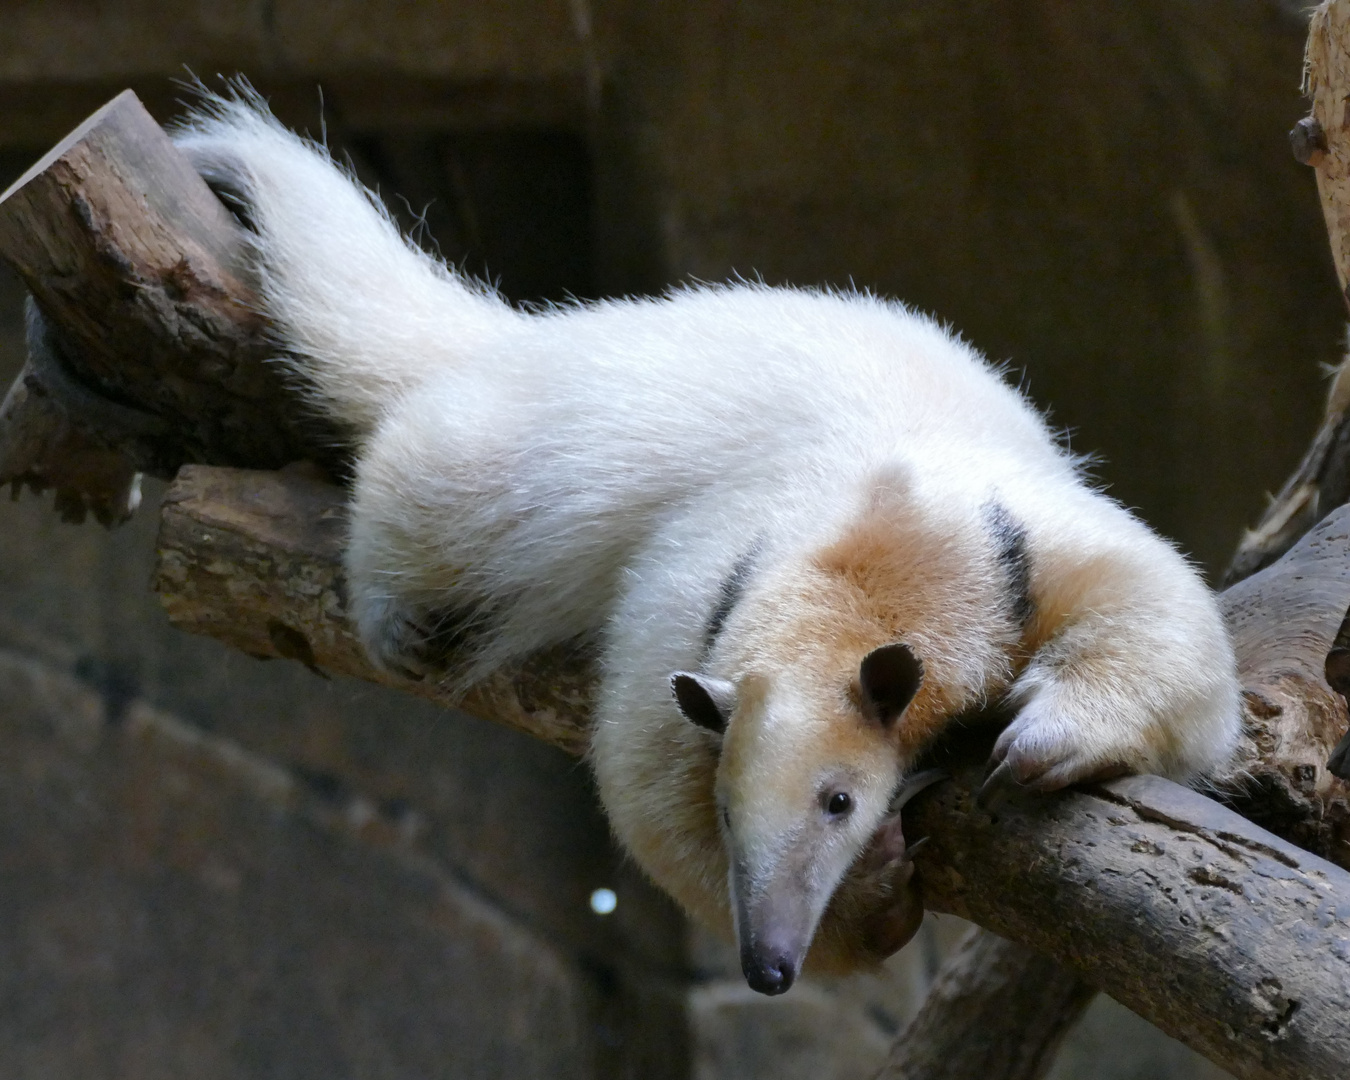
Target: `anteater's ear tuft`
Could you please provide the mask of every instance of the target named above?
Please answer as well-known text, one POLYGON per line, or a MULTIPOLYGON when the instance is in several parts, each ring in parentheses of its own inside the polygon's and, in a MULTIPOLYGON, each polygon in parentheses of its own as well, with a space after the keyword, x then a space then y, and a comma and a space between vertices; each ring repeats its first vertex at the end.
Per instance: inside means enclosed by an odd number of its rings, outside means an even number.
POLYGON ((919 690, 923 679, 923 664, 904 643, 894 643, 875 649, 862 660, 860 667, 860 682, 864 707, 870 717, 886 727, 893 725, 903 714, 919 690))
POLYGON ((719 734, 723 733, 735 707, 736 690, 734 685, 726 680, 685 672, 677 672, 671 675, 671 686, 673 694, 683 715, 692 722, 706 729, 719 734))

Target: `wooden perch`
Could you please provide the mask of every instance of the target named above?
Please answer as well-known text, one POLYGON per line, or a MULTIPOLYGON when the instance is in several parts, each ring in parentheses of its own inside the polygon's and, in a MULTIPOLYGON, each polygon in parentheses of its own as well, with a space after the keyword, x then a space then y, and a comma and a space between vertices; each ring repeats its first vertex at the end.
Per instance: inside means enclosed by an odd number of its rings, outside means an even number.
POLYGON ((340 489, 301 470, 265 472, 186 465, 170 488, 163 507, 154 587, 175 626, 215 637, 253 656, 295 659, 314 671, 356 677, 387 685, 503 723, 580 755, 586 744, 585 718, 593 681, 592 673, 577 657, 562 651, 537 657, 516 673, 496 675, 463 699, 448 694, 431 681, 419 682, 378 671, 370 664, 345 618, 341 557, 345 531, 345 497, 340 489))
MULTIPOLYGON (((171 486, 163 508, 155 586, 172 621, 183 630, 215 637, 252 655, 291 658, 324 672, 362 678, 465 709, 577 752, 583 747, 591 678, 583 655, 560 652, 538 657, 517 673, 499 675, 462 700, 430 681, 417 682, 376 670, 347 626, 343 605, 341 555, 345 515, 343 491, 302 471, 266 472, 187 465, 171 486)), ((1325 769, 1325 757, 1345 724, 1345 704, 1324 681, 1323 666, 1350 602, 1350 507, 1331 514, 1279 563, 1223 594, 1223 607, 1235 637, 1245 692, 1247 732, 1229 775, 1216 781, 1226 799, 1300 845, 1350 867, 1350 806, 1346 786, 1325 769)))
MULTIPOLYGON (((1330 861, 1350 865, 1345 789, 1323 767, 1331 744, 1345 725, 1344 705, 1323 680, 1324 659, 1350 602, 1349 510, 1325 520, 1279 562, 1229 593, 1225 601, 1243 661, 1249 733, 1236 774, 1225 779, 1224 796, 1247 817, 1165 780, 1136 778, 1048 798, 1012 799, 988 812, 974 808, 968 795, 981 770, 983 746, 953 744, 942 751, 957 779, 915 802, 911 833, 932 835, 918 862, 928 906, 958 913, 1069 964, 1106 991, 1243 1078, 1343 1076, 1350 1035, 1341 1015, 1350 983, 1350 875, 1330 861)), ((176 155, 171 144, 148 131, 124 95, 83 126, 0 200, 0 254, 16 264, 33 290, 60 381, 111 397, 135 422, 101 428, 93 440, 140 467, 166 470, 180 460, 247 466, 322 456, 330 441, 288 423, 296 407, 265 366, 266 332, 257 322, 238 252, 238 226, 176 155)), ((263 472, 189 464, 181 470, 165 504, 156 585, 174 622, 258 655, 292 658, 317 671, 365 678, 470 710, 577 752, 584 748, 592 674, 586 654, 555 651, 456 700, 433 682, 412 682, 372 670, 345 623, 341 566, 343 493, 302 470, 263 472)), ((1060 1011, 1087 991, 1068 976, 1036 1000, 1060 1011)), ((28 422, 31 397, 17 402, 0 437, 28 422)), ((1037 970, 1023 950, 1016 985, 1026 987, 1037 970)), ((1004 1074, 1029 1078, 1046 1056, 1028 1049, 1024 1071, 1004 1074)), ((1063 1025, 1041 1024, 1047 1042, 1063 1025)))
POLYGON ((91 116, 0 196, 0 255, 16 269, 31 293, 29 364, 0 409, 0 482, 57 488, 64 506, 87 506, 110 521, 129 513, 129 477, 139 470, 168 477, 187 461, 277 468, 301 457, 329 460, 335 441, 312 420, 308 430, 295 420, 305 413, 268 359, 273 353, 249 286, 243 230, 129 90, 91 116))
MULTIPOLYGON (((976 741, 943 753, 958 780, 919 800, 909 830, 934 837, 918 858, 926 907, 960 915, 1070 964, 1103 990, 1241 1077, 1338 1077, 1350 1055, 1350 1029, 1339 1022, 1350 985, 1350 874, 1204 796, 1158 778, 1127 778, 1085 792, 1012 800, 989 813, 974 809, 969 794, 978 784, 985 745, 976 741)), ((436 686, 378 673, 370 667, 344 621, 341 596, 342 494, 334 487, 297 475, 188 466, 172 487, 164 511, 156 585, 176 626, 216 636, 257 655, 291 657, 325 671, 366 678, 461 707, 576 751, 585 743, 588 674, 583 657, 546 656, 461 701, 436 686)), ((1350 508, 1343 508, 1320 525, 1280 562, 1224 597, 1239 648, 1249 709, 1247 740, 1225 788, 1235 807, 1349 866, 1350 810, 1343 785, 1322 767, 1331 736, 1343 724, 1344 707, 1322 680, 1321 665, 1350 603, 1350 508)))
POLYGON ((969 791, 950 784, 918 807, 912 828, 933 838, 920 861, 926 905, 971 919, 1001 935, 1066 962, 1114 998, 1240 1077, 1344 1077, 1350 1038, 1344 1030, 1350 955, 1345 914, 1350 897, 1350 874, 1288 843, 1214 801, 1156 777, 1129 777, 1043 803, 1019 799, 986 816, 971 808, 969 791))
MULTIPOLYGON (((1291 147, 1297 160, 1314 168, 1341 294, 1350 308, 1350 107, 1350 2, 1333 0, 1316 7, 1310 20, 1303 88, 1311 103, 1311 113, 1290 132, 1291 147)), ((1348 359, 1337 369, 1328 394, 1323 419, 1302 460, 1269 505, 1257 524, 1244 535, 1222 581, 1229 585, 1275 561, 1326 513, 1350 500, 1350 363, 1348 359)))
POLYGON ((143 421, 158 422, 140 411, 121 406, 90 391, 67 374, 67 365, 57 358, 59 345, 31 299, 26 304, 28 361, 0 406, 0 483, 9 482, 16 497, 24 486, 38 492, 54 487, 57 508, 64 520, 79 523, 89 512, 108 527, 127 520, 140 503, 140 474, 134 461, 104 434, 115 426, 134 431, 143 421))
POLYGON ((1035 1080, 1047 1071, 1062 1040, 1096 994, 1096 990, 1073 971, 1043 955, 989 933, 972 931, 943 966, 917 1015, 897 1039, 890 1060, 878 1080, 911 1080, 956 1077, 984 1080, 1035 1080))

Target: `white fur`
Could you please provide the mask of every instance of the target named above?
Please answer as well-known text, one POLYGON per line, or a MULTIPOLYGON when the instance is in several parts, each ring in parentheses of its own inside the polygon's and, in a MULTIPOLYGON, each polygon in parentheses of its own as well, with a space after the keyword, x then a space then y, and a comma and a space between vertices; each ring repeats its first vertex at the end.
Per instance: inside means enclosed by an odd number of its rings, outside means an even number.
MULTIPOLYGON (((1238 733, 1234 659, 1213 599, 1188 563, 1117 504, 1088 488, 1035 411, 970 348, 928 318, 873 296, 770 288, 752 284, 681 290, 659 300, 618 300, 525 314, 404 242, 382 209, 312 145, 284 130, 253 102, 215 99, 177 137, 205 174, 245 189, 263 299, 286 355, 322 407, 356 431, 360 448, 348 561, 353 616, 374 659, 387 665, 418 666, 420 629, 446 608, 480 612, 466 683, 544 646, 580 637, 602 644, 604 673, 591 756, 614 829, 646 867, 694 913, 725 922, 727 861, 714 820, 690 803, 712 803, 718 741, 680 718, 667 689, 671 671, 699 668, 743 686, 752 676, 769 682, 758 716, 772 737, 741 791, 716 796, 735 810, 731 854, 768 875, 795 815, 774 778, 821 751, 812 721, 840 697, 809 660, 774 655, 784 621, 821 619, 795 592, 815 557, 880 499, 899 522, 951 553, 971 576, 906 638, 957 704, 1011 691, 1023 708, 998 749, 1023 776, 1050 788, 1115 764, 1184 778, 1224 761, 1238 733), (1027 532, 1033 595, 1054 632, 1027 663, 998 607, 1005 590, 980 513, 995 498, 1027 532), (710 658, 700 656, 708 616, 728 568, 751 547, 760 552, 752 583, 710 658)), ((906 761, 873 763, 867 818, 818 869, 825 900, 860 847, 906 761)))

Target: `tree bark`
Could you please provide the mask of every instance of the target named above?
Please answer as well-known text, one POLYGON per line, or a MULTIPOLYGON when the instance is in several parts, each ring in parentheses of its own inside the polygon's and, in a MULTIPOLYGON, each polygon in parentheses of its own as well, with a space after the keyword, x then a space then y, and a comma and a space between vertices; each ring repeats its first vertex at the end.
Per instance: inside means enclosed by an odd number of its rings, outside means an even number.
MULTIPOLYGON (((1350 984, 1350 944, 1346 943, 1350 874, 1284 841, 1210 799, 1155 777, 1131 777, 1049 800, 1009 800, 990 815, 977 811, 964 784, 945 785, 919 806, 914 816, 915 834, 933 837, 919 858, 926 905, 963 916, 1019 943, 1068 963, 1094 985, 1239 1077, 1328 1078, 1344 1076, 1350 1045, 1344 1022, 1350 984)), ((973 782, 978 769, 962 773, 973 782)))
MULTIPOLYGON (((1324 752, 1343 725, 1344 707, 1316 661, 1346 636, 1350 615, 1336 624, 1342 603, 1350 600, 1346 561, 1339 545, 1349 520, 1343 511, 1331 515, 1276 566, 1229 589, 1221 598, 1239 655, 1247 713, 1246 736, 1221 789, 1250 817, 1302 846, 1321 850, 1346 865, 1347 810, 1345 785, 1337 781, 1324 752)), ((908 1080, 929 1076, 1004 1076, 1035 1080, 1052 1065, 1054 1048, 1072 1019, 1068 1003, 1088 1003, 1096 989, 1075 970, 1048 960, 1041 952, 981 930, 949 964, 919 1016, 897 1042, 894 1055, 878 1080, 908 1080), (981 971, 971 957, 988 954, 988 966, 981 971)), ((1134 1004, 1138 1012, 1150 1017, 1167 1009, 1134 1004)), ((941 902, 929 883, 924 900, 932 907, 941 902)))
MULTIPOLYGON (((988 740, 963 738, 934 752, 957 779, 916 800, 906 832, 933 837, 917 857, 926 907, 962 916, 1059 961, 1239 1077, 1336 1078, 1350 1058, 1350 1029, 1338 1022, 1350 996, 1350 874, 1210 799, 1159 778, 1135 777, 1059 796, 1008 799, 991 813, 974 807, 988 740)), ((459 700, 434 683, 418 683, 372 670, 343 621, 341 577, 342 495, 338 489, 299 475, 188 467, 171 489, 164 514, 156 585, 176 626, 210 633, 254 654, 295 658, 321 670, 373 679, 517 727, 576 752, 585 745, 589 672, 584 655, 539 657, 523 671, 500 675, 473 697, 459 700)), ((1346 865, 1350 864, 1350 812, 1343 785, 1324 769, 1327 740, 1343 723, 1344 707, 1321 679, 1321 666, 1350 600, 1350 508, 1343 507, 1278 562, 1225 597, 1249 704, 1244 750, 1220 790, 1233 805, 1346 865)), ((1065 984, 1040 982, 1046 960, 1025 956, 1020 982, 1041 1003, 1063 999, 1065 984)), ((944 1038, 962 1040, 959 1014, 944 1038)), ((1024 1047, 1023 1065, 1047 1060, 1024 1047)))
MULTIPOLYGON (((1350 86, 1350 1, 1328 0, 1312 11, 1305 63, 1303 91, 1311 101, 1311 113, 1289 133, 1295 158, 1314 169, 1341 294, 1350 308, 1350 110, 1346 107, 1350 86)), ((1243 536, 1222 581, 1230 585, 1276 560, 1324 515, 1350 498, 1350 362, 1340 365, 1330 388, 1322 422, 1301 462, 1279 491, 1255 527, 1243 536)))
POLYGON ((92 393, 69 376, 57 355, 57 344, 31 298, 27 302, 28 360, 0 406, 0 483, 10 482, 15 498, 25 486, 37 492, 54 487, 56 507, 64 520, 79 523, 90 512, 107 527, 126 521, 140 504, 140 474, 132 460, 103 435, 112 428, 134 429, 152 417, 92 393))
MULTIPOLYGON (((1215 802, 1157 778, 1137 778, 1044 799, 1011 799, 991 813, 970 803, 986 745, 966 741, 939 749, 958 779, 915 801, 909 832, 933 837, 918 859, 928 905, 960 914, 1068 963, 1100 987, 1240 1076, 1317 1078, 1343 1075, 1350 1037, 1340 1018, 1350 983, 1350 876, 1312 852, 1348 863, 1345 789, 1323 767, 1330 739, 1345 723, 1344 706, 1323 681, 1322 664, 1350 601, 1350 511, 1331 516, 1277 563, 1226 598, 1247 682, 1248 737, 1240 767, 1222 789, 1233 805, 1313 849, 1303 852, 1215 802)), ((271 465, 318 450, 322 442, 288 424, 294 404, 263 365, 266 335, 252 311, 245 273, 234 261, 239 228, 181 162, 163 136, 151 136, 119 97, 0 200, 0 253, 16 263, 34 290, 64 375, 151 420, 116 449, 140 466, 168 470, 177 459, 271 465)), ((585 652, 554 651, 456 700, 434 681, 414 682, 372 670, 345 623, 341 561, 344 513, 342 491, 296 470, 274 474, 188 465, 172 488, 164 512, 156 586, 177 625, 216 636, 255 655, 293 658, 316 670, 367 678, 504 722, 578 753, 584 747, 593 669, 585 652)), ((1024 954, 1018 985, 1027 986, 1038 962, 1024 954)))
POLYGON ((104 473, 119 470, 105 459, 119 460, 129 469, 170 476, 187 460, 274 469, 303 457, 330 459, 331 432, 295 421, 306 413, 269 359, 274 353, 250 285, 243 230, 131 92, 126 90, 85 121, 0 196, 0 255, 20 273, 37 308, 30 318, 30 339, 44 342, 6 402, 0 436, 0 481, 57 486, 77 494, 87 485, 95 505, 112 500, 104 473), (121 407, 117 416, 83 417, 92 396, 121 407), (62 416, 80 415, 84 441, 72 440, 62 416), (87 481, 90 448, 105 458, 87 481))
POLYGON ((933 1080, 937 1078, 968 1077, 983 1080, 1036 1080, 1047 1071, 1062 1040, 1096 994, 1096 990, 1073 971, 1036 952, 982 930, 972 931, 945 963, 920 1010, 896 1041, 892 1056, 876 1080, 933 1080))
POLYGON ((586 718, 594 677, 582 654, 562 649, 538 656, 513 673, 499 673, 463 697, 454 696, 433 680, 416 681, 373 668, 346 621, 342 564, 346 516, 344 492, 303 469, 268 472, 186 465, 170 488, 162 512, 154 587, 174 624, 190 632, 206 634, 254 656, 294 659, 317 671, 380 683, 514 727, 578 755, 585 751, 586 718))

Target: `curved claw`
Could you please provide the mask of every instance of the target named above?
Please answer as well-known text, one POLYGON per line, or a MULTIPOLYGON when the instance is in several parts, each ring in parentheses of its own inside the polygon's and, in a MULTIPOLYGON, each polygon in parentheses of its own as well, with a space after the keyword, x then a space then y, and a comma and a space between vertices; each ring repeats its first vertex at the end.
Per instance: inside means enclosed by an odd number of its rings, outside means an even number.
POLYGON ((1009 762, 1004 759, 985 779, 975 796, 975 805, 981 809, 986 809, 998 796, 1021 786, 1009 762))
POLYGON ((889 804, 889 813, 898 813, 910 800, 923 791, 939 782, 950 778, 950 774, 941 769, 931 769, 906 776, 901 781, 889 804))
POLYGON ((904 853, 901 858, 901 861, 907 863, 913 861, 916 853, 926 845, 930 840, 931 836, 924 836, 912 844, 907 845, 904 853))

